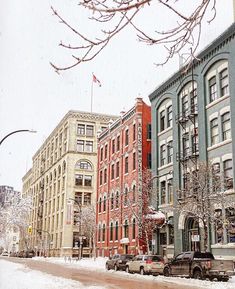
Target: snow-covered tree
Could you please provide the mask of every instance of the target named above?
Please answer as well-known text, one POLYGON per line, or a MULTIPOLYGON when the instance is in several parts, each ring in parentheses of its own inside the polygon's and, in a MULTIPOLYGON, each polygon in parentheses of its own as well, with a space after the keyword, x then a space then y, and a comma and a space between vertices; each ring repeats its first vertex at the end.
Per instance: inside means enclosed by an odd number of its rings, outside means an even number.
POLYGON ((56 71, 71 69, 81 63, 93 60, 108 44, 124 30, 130 27, 136 34, 139 41, 151 46, 162 44, 168 54, 161 64, 168 62, 173 56, 184 52, 188 61, 195 58, 195 53, 199 45, 202 27, 202 23, 205 17, 209 23, 216 17, 216 0, 198 0, 192 1, 189 11, 185 11, 185 1, 175 0, 126 0, 115 1, 103 0, 79 0, 77 8, 80 9, 84 8, 91 12, 89 19, 94 28, 91 35, 82 32, 81 25, 76 27, 68 21, 62 16, 62 12, 58 12, 55 8, 51 7, 53 13, 59 20, 63 24, 76 36, 79 45, 74 45, 60 41, 60 46, 66 49, 73 51, 72 57, 74 62, 70 65, 64 67, 60 67, 51 63, 56 71), (158 22, 158 15, 160 9, 162 13, 167 13, 170 17, 176 17, 175 23, 172 28, 167 27, 167 22, 161 29, 161 23, 158 22), (150 25, 144 26, 141 17, 148 17, 150 25), (94 32, 98 26, 98 33, 94 32))
POLYGON ((228 208, 235 207, 235 197, 232 189, 233 185, 233 181, 232 176, 227 175, 219 170, 218 164, 207 163, 205 162, 197 162, 197 169, 194 167, 188 170, 184 180, 184 188, 179 190, 178 191, 178 202, 174 209, 185 216, 194 218, 198 221, 202 228, 204 237, 203 248, 206 252, 208 248, 208 238, 209 224, 212 225, 221 224, 223 230, 226 223, 225 209, 228 208), (222 212, 222 216, 218 214, 218 210, 222 212))

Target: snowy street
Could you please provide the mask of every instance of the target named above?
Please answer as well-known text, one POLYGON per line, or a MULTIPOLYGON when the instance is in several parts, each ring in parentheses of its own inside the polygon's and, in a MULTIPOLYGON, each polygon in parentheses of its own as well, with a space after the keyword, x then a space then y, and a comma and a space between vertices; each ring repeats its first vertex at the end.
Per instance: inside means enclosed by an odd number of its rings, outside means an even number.
POLYGON ((226 283, 214 281, 214 282, 189 279, 173 277, 167 278, 163 276, 141 276, 137 274, 128 274, 125 272, 106 271, 105 266, 106 258, 98 258, 94 261, 93 259, 83 259, 79 261, 73 260, 69 261, 62 258, 35 258, 31 259, 9 258, 0 258, 0 289, 55 289, 65 288, 68 289, 76 288, 101 289, 111 288, 138 289, 152 289, 156 288, 161 289, 185 289, 189 287, 192 289, 202 288, 219 289, 235 289, 235 276, 226 283))

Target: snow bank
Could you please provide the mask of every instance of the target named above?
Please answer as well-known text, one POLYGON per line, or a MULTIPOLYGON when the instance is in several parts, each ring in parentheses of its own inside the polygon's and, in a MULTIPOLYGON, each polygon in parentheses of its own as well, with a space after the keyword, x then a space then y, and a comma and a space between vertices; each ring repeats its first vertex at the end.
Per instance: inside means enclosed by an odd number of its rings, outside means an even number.
POLYGON ((125 277, 129 279, 145 279, 150 281, 158 282, 162 282, 173 284, 193 286, 198 286, 198 288, 213 289, 235 289, 235 275, 229 281, 225 283, 216 281, 210 282, 212 281, 199 280, 176 277, 153 276, 151 275, 142 276, 138 274, 128 274, 125 272, 120 271, 116 272, 113 270, 108 271, 105 269, 105 265, 107 258, 98 257, 94 260, 93 258, 84 258, 80 260, 72 259, 69 262, 68 259, 60 258, 42 258, 36 257, 32 259, 38 260, 42 260, 47 262, 58 263, 64 266, 70 266, 76 268, 87 269, 95 271, 106 271, 110 274, 115 274, 123 276, 125 273, 125 277))
POLYGON ((94 286, 83 286, 80 282, 69 279, 58 277, 43 273, 39 271, 32 270, 25 266, 21 264, 17 264, 9 261, 0 260, 0 289, 60 289, 73 289, 77 288, 82 289, 103 289, 106 287, 94 286))

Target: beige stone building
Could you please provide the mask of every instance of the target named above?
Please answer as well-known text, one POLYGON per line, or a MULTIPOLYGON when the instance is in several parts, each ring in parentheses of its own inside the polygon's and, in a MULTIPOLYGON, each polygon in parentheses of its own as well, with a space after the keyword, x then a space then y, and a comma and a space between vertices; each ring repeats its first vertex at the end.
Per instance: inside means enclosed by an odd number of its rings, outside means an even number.
POLYGON ((116 119, 116 116, 107 115, 77 111, 69 111, 45 141, 33 157, 33 163, 32 168, 23 178, 23 196, 31 193, 33 201, 33 206, 28 226, 32 226, 32 232, 30 235, 30 248, 34 249, 38 255, 49 254, 56 256, 71 256, 78 252, 76 246, 80 236, 79 227, 79 211, 85 206, 91 204, 95 204, 97 180, 97 133, 109 125, 111 121, 116 119))

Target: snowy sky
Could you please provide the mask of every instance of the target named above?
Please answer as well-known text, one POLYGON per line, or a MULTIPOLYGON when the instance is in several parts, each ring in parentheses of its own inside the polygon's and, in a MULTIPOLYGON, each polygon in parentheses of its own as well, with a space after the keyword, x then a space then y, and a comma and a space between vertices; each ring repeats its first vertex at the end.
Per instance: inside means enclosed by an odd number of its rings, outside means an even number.
MULTIPOLYGON (((87 63, 67 72, 57 75, 49 65, 50 61, 60 64, 72 64, 72 59, 68 52, 57 46, 61 40, 76 44, 76 40, 72 34, 60 24, 50 9, 51 4, 66 19, 79 26, 82 31, 87 32, 93 31, 94 27, 87 22, 87 12, 77 5, 78 1, 70 0, 46 0, 42 1, 22 0, 1 0, 0 21, 0 140, 9 132, 20 129, 36 129, 38 134, 20 133, 10 137, 0 146, 0 185, 9 185, 20 191, 22 187, 21 178, 31 166, 31 158, 45 139, 67 112, 71 109, 90 111, 91 77, 92 71, 102 83, 102 87, 94 87, 94 112, 117 114, 124 109, 129 109, 133 104, 136 97, 141 96, 147 103, 149 93, 162 82, 178 69, 178 59, 174 59, 171 63, 163 67, 157 67, 153 64, 161 62, 164 52, 162 47, 151 47, 139 44, 133 31, 129 29, 117 37, 93 62, 87 63)), ((232 0, 217 0, 217 18, 203 31, 200 49, 204 47, 233 22, 232 0)), ((140 19, 140 23, 149 27, 154 23, 159 23, 156 27, 161 31, 166 25, 170 27, 174 20, 171 14, 166 14, 166 11, 157 11, 151 8, 146 10, 140 19)), ((192 2, 187 0, 177 1, 183 4, 185 11, 189 11, 192 2)), ((194 4, 200 0, 194 0, 194 4)))

